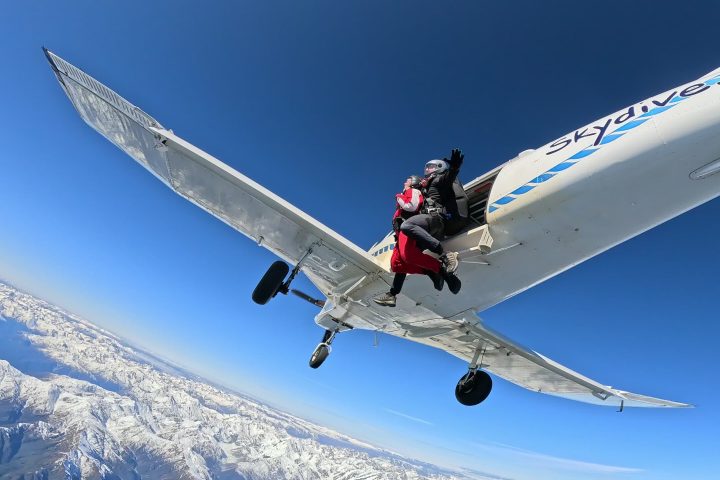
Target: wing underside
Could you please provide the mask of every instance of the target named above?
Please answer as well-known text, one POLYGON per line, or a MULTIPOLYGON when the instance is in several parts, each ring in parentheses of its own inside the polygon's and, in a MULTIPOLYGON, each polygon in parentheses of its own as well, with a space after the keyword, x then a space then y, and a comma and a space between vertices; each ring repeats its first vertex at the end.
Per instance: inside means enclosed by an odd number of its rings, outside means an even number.
POLYGON ((628 392, 603 385, 572 370, 542 355, 512 341, 485 326, 481 320, 471 311, 448 319, 427 321, 403 326, 404 331, 403 335, 442 349, 469 362, 478 351, 478 364, 485 370, 530 390, 593 404, 620 407, 688 407, 692 405, 628 392), (425 339, 424 331, 430 335, 425 339))
POLYGON ((302 270, 326 295, 341 292, 362 279, 387 273, 375 263, 370 255, 346 239, 266 189, 210 155, 176 136, 153 118, 77 68, 50 52, 45 51, 59 81, 75 108, 84 121, 130 156, 176 192, 292 264, 302 261, 302 270))

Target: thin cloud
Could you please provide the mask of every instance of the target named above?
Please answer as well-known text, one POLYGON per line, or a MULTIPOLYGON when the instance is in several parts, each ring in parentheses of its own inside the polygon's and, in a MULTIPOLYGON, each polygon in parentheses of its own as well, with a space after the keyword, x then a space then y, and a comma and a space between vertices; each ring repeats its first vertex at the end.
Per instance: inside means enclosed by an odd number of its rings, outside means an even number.
POLYGON ((333 385, 323 382, 314 379, 314 378, 310 377, 306 377, 305 380, 309 383, 311 383, 323 388, 329 390, 336 392, 340 392, 343 391, 339 388, 333 385))
POLYGON ((412 416, 390 409, 385 408, 385 411, 392 414, 409 420, 427 425, 433 426, 434 424, 426 420, 416 417, 412 416))
POLYGON ((559 457, 528 450, 505 444, 492 442, 486 443, 473 443, 474 446, 486 449, 500 451, 524 457, 528 459, 537 461, 540 466, 560 468, 589 473, 622 474, 620 473, 636 473, 644 471, 638 468, 609 465, 559 457))

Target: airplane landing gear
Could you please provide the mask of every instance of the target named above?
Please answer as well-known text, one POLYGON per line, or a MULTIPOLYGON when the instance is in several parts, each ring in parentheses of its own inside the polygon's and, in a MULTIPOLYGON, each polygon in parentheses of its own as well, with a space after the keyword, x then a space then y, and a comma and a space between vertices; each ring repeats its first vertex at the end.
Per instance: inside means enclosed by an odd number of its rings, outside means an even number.
POLYGON ((481 354, 484 357, 485 348, 482 344, 477 346, 468 368, 468 372, 460 379, 455 389, 455 395, 457 400, 462 404, 468 406, 473 406, 478 404, 485 400, 490 393, 492 386, 492 380, 489 374, 479 368, 482 364, 481 354))
POLYGON ((462 404, 468 406, 473 406, 478 404, 485 400, 489 394, 492 388, 492 378, 485 372, 478 369, 473 370, 471 369, 460 379, 455 389, 455 395, 457 400, 462 404))
POLYGON ((326 330, 324 334, 323 338, 321 342, 316 348, 310 358, 309 366, 314 369, 319 368, 329 355, 331 350, 330 346, 337 332, 338 331, 334 331, 326 330))
POLYGON ((253 301, 261 305, 265 304, 279 292, 282 292, 285 278, 290 270, 288 265, 284 262, 280 261, 275 261, 269 268, 265 274, 261 279, 252 294, 253 301))
MULTIPOLYGON (((252 294, 252 300, 261 305, 265 304, 279 293, 286 295, 290 290, 290 286, 292 282, 301 269, 303 262, 307 256, 312 254, 312 246, 300 259, 295 267, 290 271, 289 265, 282 261, 275 261, 269 268, 256 287, 252 294), (285 279, 289 271, 290 274, 286 281, 285 279)), ((308 295, 302 294, 301 297, 309 301, 315 300, 316 305, 320 300, 311 299, 308 295)))

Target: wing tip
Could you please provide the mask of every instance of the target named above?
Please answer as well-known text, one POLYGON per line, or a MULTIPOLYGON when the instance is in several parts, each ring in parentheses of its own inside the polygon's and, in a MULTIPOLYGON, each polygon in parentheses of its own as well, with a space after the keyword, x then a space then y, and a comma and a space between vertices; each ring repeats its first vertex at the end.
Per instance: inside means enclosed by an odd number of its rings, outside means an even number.
POLYGON ((46 58, 57 78, 62 84, 63 82, 60 70, 54 58, 56 55, 50 51, 44 46, 41 47, 46 58))
POLYGON ((52 57, 53 54, 44 46, 41 46, 42 50, 48 61, 51 65, 54 69, 55 67, 55 63, 52 57))
POLYGON ((628 406, 637 406, 663 408, 696 408, 693 404, 668 400, 629 392, 623 391, 614 391, 613 393, 622 400, 636 404, 634 405, 625 405, 628 406))

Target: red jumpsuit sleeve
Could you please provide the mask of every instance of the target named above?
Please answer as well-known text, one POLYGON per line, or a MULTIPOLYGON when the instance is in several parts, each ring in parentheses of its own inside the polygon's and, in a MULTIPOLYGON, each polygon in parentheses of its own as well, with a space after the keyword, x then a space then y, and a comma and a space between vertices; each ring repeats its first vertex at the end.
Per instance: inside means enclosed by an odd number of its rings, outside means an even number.
POLYGON ((420 191, 413 188, 409 188, 402 193, 396 195, 396 200, 399 207, 403 210, 407 212, 414 213, 418 212, 422 203, 422 195, 420 191))

